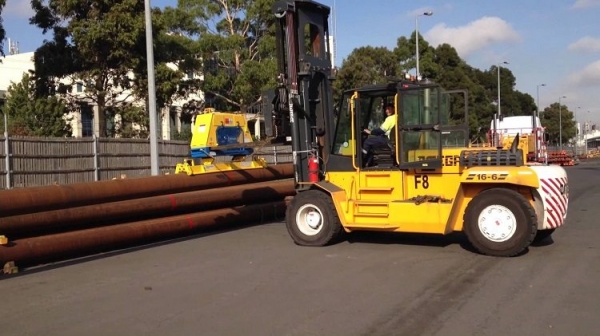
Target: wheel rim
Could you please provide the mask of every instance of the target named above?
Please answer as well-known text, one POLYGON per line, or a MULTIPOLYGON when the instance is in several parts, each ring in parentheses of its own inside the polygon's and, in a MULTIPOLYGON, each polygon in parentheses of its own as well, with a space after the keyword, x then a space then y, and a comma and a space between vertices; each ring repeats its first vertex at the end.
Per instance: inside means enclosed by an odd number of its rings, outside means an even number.
POLYGON ((311 204, 305 204, 297 210, 296 219, 296 224, 299 230, 304 234, 308 236, 313 236, 318 234, 322 230, 323 226, 323 215, 319 208, 311 204))
POLYGON ((504 206, 500 205, 490 205, 481 212, 478 219, 478 226, 480 231, 486 239, 495 242, 504 242, 512 238, 516 230, 517 224, 515 216, 511 210, 504 206))

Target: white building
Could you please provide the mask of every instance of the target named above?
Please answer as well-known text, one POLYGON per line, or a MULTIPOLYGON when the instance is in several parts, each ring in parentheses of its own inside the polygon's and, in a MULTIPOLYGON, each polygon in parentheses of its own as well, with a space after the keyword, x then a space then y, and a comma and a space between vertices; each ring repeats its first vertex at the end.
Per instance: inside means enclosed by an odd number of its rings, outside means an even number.
MULTIPOLYGON (((86 96, 85 83, 72 78, 63 78, 59 82, 63 84, 72 86, 72 91, 69 95, 80 103, 78 111, 72 112, 69 117, 72 129, 72 137, 86 137, 100 134, 99 113, 97 105, 86 96)), ((202 92, 188 94, 185 98, 176 98, 169 107, 162 108, 159 112, 160 137, 166 140, 171 139, 174 134, 188 130, 190 126, 184 121, 192 119, 183 115, 196 103, 204 101, 204 96, 202 92)), ((33 60, 34 52, 18 53, 18 44, 9 41, 8 55, 1 60, 0 67, 0 108, 3 103, 9 86, 13 83, 17 83, 21 81, 23 74, 35 69, 33 60)), ((132 103, 138 106, 145 106, 145 101, 137 99, 130 91, 115 91, 111 100, 107 102, 106 106, 117 106, 124 103, 132 103)), ((264 119, 261 112, 255 111, 248 111, 246 117, 252 130, 257 138, 264 133, 264 119)), ((335 68, 336 46, 334 35, 330 35, 327 41, 331 59, 331 66, 335 68)), ((114 119, 106 122, 112 124, 117 128, 121 121, 118 115, 114 119)), ((196 75, 188 72, 185 79, 193 79, 196 75)), ((172 69, 177 67, 173 64, 169 64, 172 69)))
POLYGON ((9 86, 14 82, 18 83, 21 81, 23 74, 34 70, 34 65, 32 59, 34 53, 32 51, 31 53, 17 54, 12 55, 8 54, 4 57, 0 57, 1 62, 0 65, 0 106, 1 108, 4 104, 9 86))
MULTIPOLYGON (((70 95, 80 103, 79 111, 72 112, 70 117, 73 137, 86 137, 100 134, 98 108, 96 104, 86 97, 85 88, 85 83, 72 78, 63 78, 59 82, 74 87, 70 95)), ((10 85, 21 81, 23 74, 35 70, 33 59, 34 52, 6 55, 0 64, 0 107, 4 100, 10 85)), ((189 126, 182 122, 182 114, 188 104, 199 101, 204 101, 202 92, 191 93, 185 98, 180 98, 173 101, 170 107, 162 108, 159 112, 159 123, 161 138, 166 140, 170 139, 175 132, 180 132, 189 126)), ((116 89, 106 106, 117 106, 124 103, 132 103, 138 106, 145 106, 145 101, 134 96, 131 91, 124 90, 118 91, 116 89)), ((120 124, 120 117, 116 116, 115 120, 106 122, 120 124)), ((190 80, 195 74, 187 74, 190 80)), ((176 68, 171 63, 170 68, 176 68)))

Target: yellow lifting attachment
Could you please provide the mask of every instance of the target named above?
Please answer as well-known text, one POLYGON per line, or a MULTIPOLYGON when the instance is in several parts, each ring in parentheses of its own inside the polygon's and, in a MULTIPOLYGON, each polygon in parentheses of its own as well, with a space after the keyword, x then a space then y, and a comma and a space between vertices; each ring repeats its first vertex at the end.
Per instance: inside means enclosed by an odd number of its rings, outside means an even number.
POLYGON ((184 173, 190 175, 195 175, 220 171, 225 171, 260 168, 264 168, 267 164, 264 159, 254 155, 253 140, 248 127, 246 119, 242 113, 218 112, 211 108, 206 108, 204 113, 196 116, 192 129, 192 138, 190 146, 191 157, 176 165, 175 174, 184 173))

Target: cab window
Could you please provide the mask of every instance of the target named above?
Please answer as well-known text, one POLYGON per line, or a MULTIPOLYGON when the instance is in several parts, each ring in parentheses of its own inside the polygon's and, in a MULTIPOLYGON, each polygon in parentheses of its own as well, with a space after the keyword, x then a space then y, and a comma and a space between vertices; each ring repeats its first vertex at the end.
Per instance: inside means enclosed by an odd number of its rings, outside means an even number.
POLYGON ((363 121, 361 125, 365 126, 361 128, 373 129, 378 127, 382 125, 385 119, 383 109, 383 99, 380 97, 366 97, 361 100, 361 116, 359 119, 363 121))
POLYGON ((439 98, 440 90, 436 88, 419 88, 421 89, 409 90, 402 92, 400 117, 401 123, 406 129, 402 131, 401 142, 402 146, 401 155, 401 161, 405 167, 412 167, 411 163, 415 162, 432 160, 439 161, 441 154, 440 132, 433 129, 436 124, 439 129, 440 109, 439 98))
POLYGON ((351 156, 352 152, 350 144, 352 138, 351 133, 352 132, 351 125, 351 107, 350 100, 353 93, 349 92, 344 94, 340 102, 340 106, 337 112, 337 122, 335 136, 332 150, 332 154, 351 156))
MULTIPOLYGON (((383 96, 372 96, 367 93, 361 92, 356 100, 358 110, 355 118, 355 122, 360 130, 367 128, 371 130, 381 126, 385 120, 386 116, 384 110, 385 103, 393 103, 394 96, 387 97, 383 96)), ((353 92, 348 92, 343 95, 337 115, 337 123, 332 152, 334 154, 348 156, 352 156, 352 147, 357 144, 352 142, 352 136, 351 113, 354 113, 355 107, 352 98, 353 92)), ((356 134, 355 139, 361 136, 361 134, 356 134)))

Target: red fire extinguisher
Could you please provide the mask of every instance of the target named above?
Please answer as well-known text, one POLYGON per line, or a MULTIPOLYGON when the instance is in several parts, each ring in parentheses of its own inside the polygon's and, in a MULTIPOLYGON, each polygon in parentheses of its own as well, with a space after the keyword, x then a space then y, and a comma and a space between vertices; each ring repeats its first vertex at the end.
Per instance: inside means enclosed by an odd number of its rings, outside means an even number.
POLYGON ((318 156, 314 155, 313 155, 309 158, 308 163, 308 177, 309 181, 315 183, 319 181, 319 161, 318 156))

